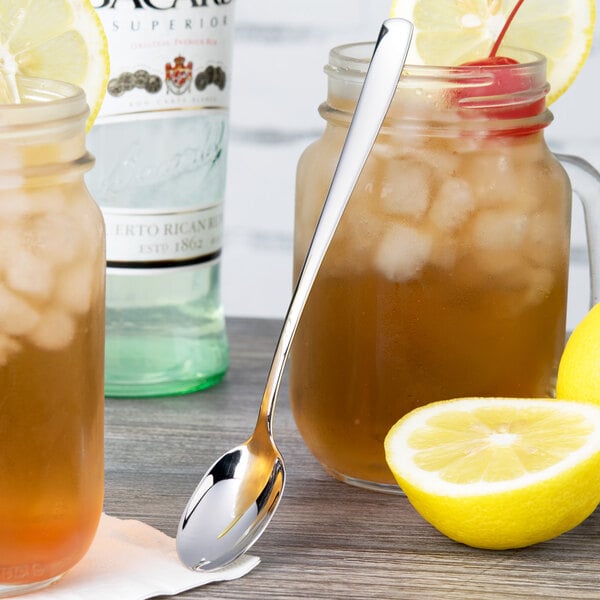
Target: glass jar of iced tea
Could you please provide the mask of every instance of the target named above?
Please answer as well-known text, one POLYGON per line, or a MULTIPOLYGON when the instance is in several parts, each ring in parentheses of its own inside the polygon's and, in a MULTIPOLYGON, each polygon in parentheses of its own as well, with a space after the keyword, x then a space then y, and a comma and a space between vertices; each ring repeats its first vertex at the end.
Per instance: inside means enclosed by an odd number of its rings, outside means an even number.
POLYGON ((104 227, 101 215, 86 188, 82 176, 94 163, 85 146, 85 126, 88 110, 82 90, 63 83, 23 78, 17 81, 21 104, 0 105, 0 549, 0 597, 29 591, 54 581, 83 557, 94 537, 102 510, 103 488, 104 227))
MULTIPOLYGON (((366 487, 397 489, 384 460, 383 440, 390 427, 408 411, 429 402, 463 396, 545 396, 552 394, 557 366, 564 342, 570 230, 571 186, 564 170, 545 144, 543 129, 552 121, 544 102, 547 91, 544 57, 515 49, 508 53, 520 63, 488 67, 406 67, 390 109, 318 275, 299 327, 291 358, 291 402, 297 426, 311 451, 334 477, 366 487)), ((333 49, 328 67, 328 98, 319 110, 327 125, 322 137, 305 150, 298 165, 295 225, 295 274, 299 272, 333 174, 372 51, 372 44, 354 44, 333 49)))

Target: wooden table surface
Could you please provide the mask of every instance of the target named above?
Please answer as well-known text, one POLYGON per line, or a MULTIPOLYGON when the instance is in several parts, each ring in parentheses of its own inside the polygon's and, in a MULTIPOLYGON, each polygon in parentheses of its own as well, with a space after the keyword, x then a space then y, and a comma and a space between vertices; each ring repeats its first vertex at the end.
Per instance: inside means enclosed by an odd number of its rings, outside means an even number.
MULTIPOLYGON (((330 478, 307 450, 295 426, 289 406, 288 389, 282 386, 273 429, 289 473, 281 505, 266 531, 251 551, 263 560, 255 570, 239 580, 209 585, 177 596, 191 599, 292 598, 457 599, 600 599, 600 509, 573 531, 551 541, 522 550, 500 551, 477 550, 450 541, 424 522, 404 497, 358 489, 330 478)), ((119 517, 140 519, 174 537, 181 512, 204 471, 222 452, 246 439, 254 425, 267 371, 281 324, 277 321, 251 319, 231 319, 227 322, 231 345, 231 368, 226 380, 208 391, 175 398, 129 400, 106 399, 106 479, 105 512, 119 517)))

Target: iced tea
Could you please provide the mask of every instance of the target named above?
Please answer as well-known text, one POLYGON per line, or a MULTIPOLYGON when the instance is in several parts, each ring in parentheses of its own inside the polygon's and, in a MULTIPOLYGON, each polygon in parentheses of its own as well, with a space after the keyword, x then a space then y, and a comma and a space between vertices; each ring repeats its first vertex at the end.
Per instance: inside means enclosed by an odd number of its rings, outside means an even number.
MULTIPOLYGON (((383 487, 394 482, 384 460, 383 439, 390 427, 405 413, 427 402, 461 396, 546 396, 552 392, 555 372, 564 340, 568 265, 571 191, 565 173, 544 142, 542 130, 551 117, 539 101, 545 90, 543 58, 519 67, 531 78, 530 103, 534 110, 514 114, 516 99, 503 99, 512 109, 483 102, 467 107, 457 100, 465 82, 460 70, 427 67, 409 68, 343 217, 310 296, 293 346, 291 370, 291 402, 297 425, 311 451, 334 476, 361 485, 383 487)), ((329 68, 329 98, 320 111, 328 122, 323 136, 305 151, 298 166, 294 271, 298 274, 342 145, 365 62, 359 45, 334 50, 329 68)))
POLYGON ((82 92, 69 86, 48 81, 39 89, 33 79, 24 87, 37 99, 29 104, 27 94, 21 106, 0 106, 0 440, 0 596, 25 591, 56 579, 80 560, 92 542, 102 510, 103 478, 104 230, 101 216, 83 184, 83 174, 93 163, 85 151, 84 132, 87 109, 82 92), (69 96, 61 105, 62 94, 69 96), (42 97, 44 106, 36 104, 42 97))

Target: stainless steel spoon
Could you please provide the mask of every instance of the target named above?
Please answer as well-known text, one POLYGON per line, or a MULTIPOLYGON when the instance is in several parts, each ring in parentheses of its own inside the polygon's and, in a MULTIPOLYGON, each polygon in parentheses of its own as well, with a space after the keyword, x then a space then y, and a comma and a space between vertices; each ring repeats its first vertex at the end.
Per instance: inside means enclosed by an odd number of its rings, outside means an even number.
POLYGON ((262 400, 255 430, 246 442, 223 455, 205 474, 189 501, 182 515, 177 532, 177 552, 184 565, 196 570, 210 570, 224 566, 243 554, 261 535, 276 510, 284 488, 285 474, 283 459, 273 440, 272 423, 275 404, 289 350, 301 315, 315 278, 346 205, 377 135, 394 94, 403 68, 412 34, 412 25, 403 19, 390 19, 383 23, 340 158, 278 340, 262 400))

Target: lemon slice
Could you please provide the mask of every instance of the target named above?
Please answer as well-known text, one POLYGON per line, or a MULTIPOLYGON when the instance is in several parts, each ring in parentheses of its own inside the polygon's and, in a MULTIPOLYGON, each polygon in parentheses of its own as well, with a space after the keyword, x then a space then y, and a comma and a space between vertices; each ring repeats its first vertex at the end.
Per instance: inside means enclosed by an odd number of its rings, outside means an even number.
POLYGON ((100 20, 89 0, 0 0, 0 73, 2 81, 0 87, 0 102, 18 102, 14 80, 15 75, 22 75, 64 81, 80 86, 85 91, 90 112, 87 124, 89 130, 101 106, 109 76, 109 61, 107 40, 100 20))
POLYGON ((433 403, 412 411, 392 427, 385 440, 386 460, 397 481, 417 511, 437 529, 452 539, 475 547, 497 549, 523 547, 553 538, 576 526, 592 513, 600 501, 600 407, 592 404, 544 399, 465 398, 433 403))
MULTIPOLYGON (((515 4, 515 0, 393 0, 391 16, 405 18, 413 22, 415 28, 412 45, 408 58, 408 63, 451 66, 483 58, 487 56, 515 4)), ((586 60, 591 48, 595 19, 595 0, 525 0, 504 37, 503 44, 535 51, 545 56, 547 60, 547 77, 551 87, 547 100, 548 104, 554 102, 573 82, 586 60)))

